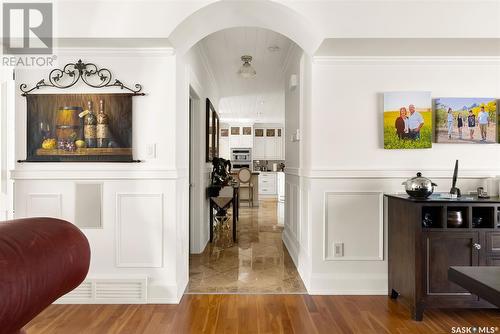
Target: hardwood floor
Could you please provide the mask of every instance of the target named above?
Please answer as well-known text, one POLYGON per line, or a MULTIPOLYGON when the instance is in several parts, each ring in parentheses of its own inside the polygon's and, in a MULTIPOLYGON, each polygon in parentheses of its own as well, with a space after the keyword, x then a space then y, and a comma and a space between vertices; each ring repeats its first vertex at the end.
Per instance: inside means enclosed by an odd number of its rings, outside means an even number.
MULTIPOLYGON (((320 296, 298 295, 185 295, 179 305, 52 305, 27 326, 28 334, 49 334, 153 333, 226 333, 230 334, 243 333, 374 333, 451 333, 454 326, 477 326, 500 327, 500 310, 466 310, 462 309, 448 310, 426 310, 423 322, 416 322, 410 319, 406 308, 385 296, 320 296)), ((495 333, 500 333, 498 327, 495 333)))

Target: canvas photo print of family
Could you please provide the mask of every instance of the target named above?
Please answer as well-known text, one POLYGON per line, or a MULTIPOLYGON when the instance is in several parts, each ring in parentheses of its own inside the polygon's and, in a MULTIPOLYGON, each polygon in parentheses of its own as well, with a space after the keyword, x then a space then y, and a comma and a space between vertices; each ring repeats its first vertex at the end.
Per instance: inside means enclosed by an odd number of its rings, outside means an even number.
POLYGON ((436 140, 439 143, 467 143, 492 144, 497 142, 497 101, 493 98, 438 98, 435 102, 436 140))
POLYGON ((384 95, 384 149, 411 149, 432 148, 432 107, 431 92, 386 92, 384 95))

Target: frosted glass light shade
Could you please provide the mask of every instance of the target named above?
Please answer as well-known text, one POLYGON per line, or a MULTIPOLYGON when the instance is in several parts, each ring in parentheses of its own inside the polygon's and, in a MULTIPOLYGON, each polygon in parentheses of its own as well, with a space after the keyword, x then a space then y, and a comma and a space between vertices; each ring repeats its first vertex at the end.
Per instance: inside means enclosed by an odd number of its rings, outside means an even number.
POLYGON ((256 76, 256 70, 251 66, 250 62, 252 61, 252 57, 247 55, 240 57, 243 62, 242 66, 240 68, 237 73, 238 73, 238 75, 244 78, 251 78, 255 76, 256 76))

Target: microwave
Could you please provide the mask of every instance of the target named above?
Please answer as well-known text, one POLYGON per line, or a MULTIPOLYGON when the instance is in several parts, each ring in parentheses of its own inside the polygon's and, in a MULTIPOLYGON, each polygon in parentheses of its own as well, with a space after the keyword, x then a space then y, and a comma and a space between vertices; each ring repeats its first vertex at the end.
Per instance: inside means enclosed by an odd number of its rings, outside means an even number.
POLYGON ((251 155, 251 149, 249 148, 234 148, 232 149, 231 150, 231 160, 233 164, 239 162, 247 162, 250 164, 252 160, 251 155))

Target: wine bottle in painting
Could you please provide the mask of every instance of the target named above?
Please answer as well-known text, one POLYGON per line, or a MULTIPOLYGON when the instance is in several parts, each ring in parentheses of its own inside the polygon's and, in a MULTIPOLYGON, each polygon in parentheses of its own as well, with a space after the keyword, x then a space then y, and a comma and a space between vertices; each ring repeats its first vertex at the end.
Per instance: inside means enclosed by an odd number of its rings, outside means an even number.
POLYGON ((100 99, 99 106, 99 112, 97 116, 97 147, 100 148, 107 148, 110 136, 109 129, 109 119, 107 114, 105 113, 104 108, 104 101, 100 99))
POLYGON ((85 116, 84 121, 84 137, 86 145, 89 148, 96 148, 97 146, 96 135, 96 131, 97 119, 95 114, 93 111, 93 106, 92 101, 88 101, 88 112, 85 116))

